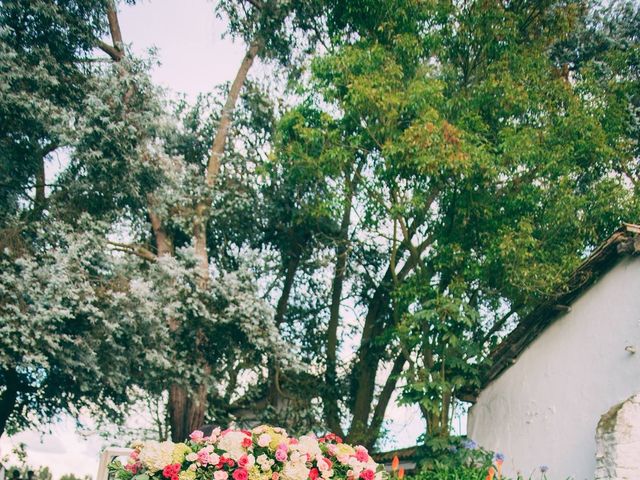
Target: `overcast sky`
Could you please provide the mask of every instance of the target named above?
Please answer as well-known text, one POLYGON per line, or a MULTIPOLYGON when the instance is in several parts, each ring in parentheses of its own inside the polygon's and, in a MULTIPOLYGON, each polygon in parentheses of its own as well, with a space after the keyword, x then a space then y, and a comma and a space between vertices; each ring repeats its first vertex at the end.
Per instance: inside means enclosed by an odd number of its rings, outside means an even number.
MULTIPOLYGON (((241 42, 234 43, 228 38, 222 39, 225 23, 215 17, 214 4, 206 0, 139 0, 138 6, 123 7, 120 13, 120 22, 125 43, 130 44, 137 55, 144 55, 148 49, 155 47, 161 65, 154 69, 153 76, 156 82, 173 91, 185 93, 192 99, 199 93, 210 91, 217 85, 232 79, 244 53, 245 47, 241 42)), ((28 460, 32 466, 47 465, 52 471, 56 480, 62 474, 72 472, 78 476, 89 474, 95 478, 100 450, 108 444, 121 446, 116 439, 106 441, 94 434, 83 435, 76 430, 75 422, 66 417, 51 427, 51 433, 27 431, 9 438, 5 435, 0 440, 0 457, 5 455, 14 446, 23 441, 27 446, 28 460)), ((415 445, 416 437, 424 431, 424 423, 416 409, 393 406, 388 414, 391 418, 389 447, 415 445)), ((258 65, 252 72, 264 73, 265 69, 258 65)))

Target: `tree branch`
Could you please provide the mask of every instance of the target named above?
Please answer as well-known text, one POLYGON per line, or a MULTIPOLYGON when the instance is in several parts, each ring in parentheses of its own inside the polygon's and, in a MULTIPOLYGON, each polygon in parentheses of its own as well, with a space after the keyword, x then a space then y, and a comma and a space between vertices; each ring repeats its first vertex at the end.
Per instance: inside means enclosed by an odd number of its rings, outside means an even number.
POLYGON ((247 78, 248 72, 252 65, 255 58, 263 46, 263 41, 258 38, 252 42, 237 72, 222 110, 220 121, 215 135, 207 168, 206 179, 207 184, 210 188, 215 184, 220 167, 220 162, 224 149, 231 123, 231 118, 237 102, 241 90, 247 78))
POLYGON ((143 259, 151 262, 155 262, 157 260, 157 256, 152 252, 144 247, 134 244, 129 244, 110 241, 106 243, 113 247, 114 250, 135 255, 143 259))
POLYGON ((394 361, 391 371, 379 396, 374 412, 370 428, 369 437, 374 438, 378 437, 379 430, 382 424, 386 410, 396 386, 399 377, 404 367, 405 361, 404 355, 401 352, 394 361))
POLYGON ((109 55, 112 60, 118 63, 124 56, 123 52, 101 40, 96 40, 97 47, 109 55))

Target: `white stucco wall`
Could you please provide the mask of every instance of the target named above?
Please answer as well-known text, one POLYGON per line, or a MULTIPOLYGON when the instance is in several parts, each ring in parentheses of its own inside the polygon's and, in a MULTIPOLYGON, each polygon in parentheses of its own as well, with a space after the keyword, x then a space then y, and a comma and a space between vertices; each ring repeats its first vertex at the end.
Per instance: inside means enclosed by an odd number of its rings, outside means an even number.
POLYGON ((482 446, 505 454, 505 474, 513 475, 520 471, 526 478, 543 464, 549 467, 547 478, 561 480, 571 476, 577 480, 592 479, 595 471, 596 429, 600 417, 613 406, 640 391, 640 257, 626 257, 571 305, 571 310, 551 325, 527 348, 513 365, 483 390, 469 414, 468 435, 482 446), (635 346, 638 353, 632 355, 624 349, 629 345, 635 346))

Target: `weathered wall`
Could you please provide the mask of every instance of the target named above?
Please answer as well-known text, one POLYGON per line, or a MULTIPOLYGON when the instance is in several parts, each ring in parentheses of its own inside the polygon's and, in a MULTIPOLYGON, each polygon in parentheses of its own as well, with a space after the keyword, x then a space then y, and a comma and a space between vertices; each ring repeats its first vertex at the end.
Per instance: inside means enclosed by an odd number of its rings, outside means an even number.
POLYGON ((512 475, 520 471, 526 478, 543 464, 549 467, 548 478, 563 479, 571 476, 577 480, 594 478, 596 462, 596 427, 603 412, 640 391, 640 258, 629 257, 623 260, 574 302, 570 311, 547 328, 522 354, 517 362, 484 390, 469 413, 468 434, 482 446, 506 454, 505 473, 512 475), (639 353, 631 354, 624 348, 634 345, 639 353))
POLYGON ((596 480, 635 480, 640 479, 640 392, 638 394, 615 406, 602 416, 598 424, 596 439, 596 480))

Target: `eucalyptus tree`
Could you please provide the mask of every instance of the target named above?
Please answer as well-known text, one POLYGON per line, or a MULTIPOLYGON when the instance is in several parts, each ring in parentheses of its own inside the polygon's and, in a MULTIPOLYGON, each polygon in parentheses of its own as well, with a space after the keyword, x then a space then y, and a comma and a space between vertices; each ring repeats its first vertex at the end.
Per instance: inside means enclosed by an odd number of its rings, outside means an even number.
MULTIPOLYGON (((239 212, 233 201, 243 201, 241 192, 233 192, 233 187, 244 183, 238 178, 252 170, 250 165, 241 163, 252 155, 237 155, 238 151, 255 148, 255 141, 240 142, 240 135, 244 125, 232 122, 241 93, 247 82, 248 72, 257 57, 290 63, 290 53, 297 48, 297 42, 309 43, 311 37, 300 36, 300 32, 316 21, 305 2, 252 1, 248 2, 221 2, 218 7, 220 12, 228 16, 231 33, 242 36, 248 44, 248 49, 216 115, 209 148, 185 151, 178 144, 172 145, 171 140, 157 142, 158 134, 143 135, 137 144, 131 143, 135 151, 123 152, 122 158, 127 160, 128 178, 136 178, 134 185, 141 202, 132 206, 131 211, 144 210, 151 226, 150 249, 137 242, 111 244, 116 248, 151 262, 177 257, 180 249, 188 246, 195 261, 197 284, 195 295, 208 295, 214 285, 212 275, 222 276, 220 268, 225 264, 215 264, 214 259, 222 259, 225 244, 211 243, 217 241, 226 242, 224 233, 225 207, 232 207, 234 212, 239 212)), ((206 346, 208 339, 220 339, 219 334, 204 323, 195 326, 183 314, 169 320, 169 328, 175 332, 191 331, 194 348, 186 355, 198 375, 192 378, 187 375, 176 380, 169 389, 169 413, 172 437, 178 441, 203 423, 213 387, 208 379, 216 375, 225 357, 222 353, 206 346)), ((113 44, 102 47, 120 67, 120 82, 125 85, 131 82, 131 66, 135 64, 119 46, 123 42, 115 11, 112 7, 108 16, 113 44)), ((263 346, 279 344, 279 340, 264 322, 269 322, 264 310, 259 316, 256 311, 254 324, 262 326, 260 331, 254 331, 254 337, 238 337, 246 343, 247 358, 252 355, 252 340, 263 346)), ((130 84, 121 98, 121 105, 108 105, 112 115, 121 115, 135 109, 134 100, 147 92, 130 84)), ((247 309, 254 305, 259 309, 262 302, 254 296, 237 303, 247 309)), ((233 371, 227 371, 230 383, 234 385, 243 368, 238 367, 233 371)), ((251 111, 252 104, 246 103, 248 113, 256 113, 256 122, 265 121, 257 118, 265 112, 251 111)), ((189 138, 189 132, 179 127, 177 137, 189 138)), ((108 152, 107 148, 100 147, 88 149, 90 156, 96 151, 108 152)), ((144 130, 148 125, 139 122, 137 130, 144 130)), ((250 295, 256 293, 255 286, 246 291, 250 295)), ((270 356, 278 361, 288 355, 270 356)), ((279 346, 272 353, 287 351, 279 346)), ((258 363, 255 359, 248 364, 253 368, 258 363)), ((241 241, 234 246, 240 248, 246 245, 241 241)), ((142 100, 141 107, 150 102, 142 100)), ((238 359, 245 357, 235 352, 238 359)), ((111 137, 105 136, 99 142, 111 137)))
MULTIPOLYGON (((3 334, 0 374, 0 432, 11 431, 54 418, 61 412, 77 413, 81 407, 88 406, 112 417, 118 413, 118 406, 132 398, 127 386, 137 370, 143 368, 143 357, 131 352, 155 348, 164 336, 142 303, 140 310, 128 310, 136 298, 135 291, 127 300, 120 268, 103 255, 104 245, 98 240, 105 231, 106 226, 75 211, 72 224, 62 221, 56 203, 50 194, 56 187, 54 179, 45 177, 46 166, 58 152, 70 146, 73 127, 81 116, 97 71, 92 52, 99 39, 107 30, 105 2, 89 1, 29 2, 6 1, 0 6, 0 50, 1 60, 0 131, 1 153, 0 218, 2 262, 0 313, 0 330, 3 334), (137 338, 141 328, 149 328, 153 333, 137 338), (110 372, 119 363, 120 371, 110 372)), ((160 366, 162 356, 151 363, 160 366)))
POLYGON ((2 3, 3 98, 2 102, 3 180, 3 275, 2 327, 8 343, 3 343, 2 389, 3 421, 15 429, 33 422, 47 422, 63 411, 76 414, 83 405, 113 415, 131 399, 135 384, 151 393, 170 392, 169 410, 173 437, 179 440, 202 423, 209 396, 224 389, 225 374, 231 384, 244 370, 256 368, 265 354, 280 361, 290 359, 275 330, 271 308, 261 297, 247 262, 225 263, 224 244, 210 244, 210 238, 223 243, 225 208, 244 195, 233 190, 250 169, 224 146, 240 141, 230 122, 255 55, 275 52, 276 31, 285 32, 292 11, 276 2, 236 4, 233 8, 249 8, 253 13, 237 25, 254 26, 259 34, 250 47, 222 103, 214 102, 207 118, 209 139, 203 142, 178 108, 176 117, 147 75, 148 64, 129 55, 114 2, 20 1, 2 3), (64 154, 62 169, 54 178, 44 179, 44 158, 53 152, 64 154), (22 328, 27 335, 44 337, 42 343, 26 342, 21 348, 18 335, 22 328), (89 259, 78 258, 77 236, 88 236, 83 252, 89 259), (120 316, 124 295, 131 295, 127 315, 120 316), (76 358, 86 352, 95 352, 84 366, 76 358), (141 331, 146 321, 154 323, 147 334, 141 331), (69 290, 67 295, 51 300, 62 290, 69 290), (69 350, 75 339, 79 355, 69 350), (209 255, 222 260, 215 266, 209 255), (34 285, 21 293, 25 282, 34 285), (219 213, 222 221, 211 226, 219 213), (108 372, 120 368, 123 375, 108 372))

